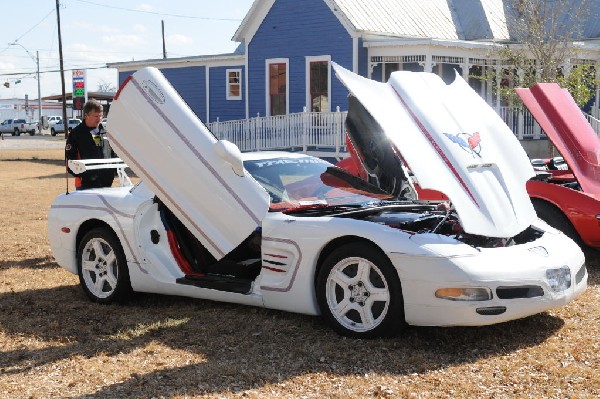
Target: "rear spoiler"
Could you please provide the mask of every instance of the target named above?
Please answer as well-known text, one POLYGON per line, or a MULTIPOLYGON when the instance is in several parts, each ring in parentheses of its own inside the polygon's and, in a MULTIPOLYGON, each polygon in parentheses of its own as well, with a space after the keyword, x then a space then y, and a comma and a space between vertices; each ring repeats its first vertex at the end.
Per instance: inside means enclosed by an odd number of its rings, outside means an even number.
POLYGON ((128 165, 123 162, 120 158, 110 158, 108 159, 95 159, 73 160, 68 160, 68 166, 71 171, 76 174, 80 174, 86 171, 102 169, 116 169, 119 178, 120 186, 131 186, 133 184, 124 170, 128 165))

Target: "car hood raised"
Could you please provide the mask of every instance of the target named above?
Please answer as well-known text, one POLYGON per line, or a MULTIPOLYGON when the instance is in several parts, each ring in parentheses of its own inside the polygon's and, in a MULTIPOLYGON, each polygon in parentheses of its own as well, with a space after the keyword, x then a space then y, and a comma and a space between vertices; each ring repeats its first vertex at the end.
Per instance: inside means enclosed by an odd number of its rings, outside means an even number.
MULTIPOLYGON (((377 165, 372 170, 390 168, 389 151, 379 151, 383 144, 393 148, 397 158, 401 157, 416 177, 420 187, 440 191, 448 196, 457 212, 464 230, 469 233, 494 237, 512 237, 530 226, 537 217, 526 191, 526 182, 535 174, 525 152, 513 133, 492 108, 458 75, 452 84, 447 85, 436 75, 430 73, 394 72, 386 84, 361 77, 332 62, 336 75, 345 85, 356 99, 373 120, 371 124, 362 116, 360 126, 349 124, 348 131, 353 143, 370 164, 377 165)), ((348 121, 357 121, 350 107, 348 121)))
POLYGON ((568 91, 555 83, 539 83, 530 88, 520 88, 515 90, 524 103, 568 164, 584 192, 592 194, 600 194, 600 138, 588 122, 568 91))

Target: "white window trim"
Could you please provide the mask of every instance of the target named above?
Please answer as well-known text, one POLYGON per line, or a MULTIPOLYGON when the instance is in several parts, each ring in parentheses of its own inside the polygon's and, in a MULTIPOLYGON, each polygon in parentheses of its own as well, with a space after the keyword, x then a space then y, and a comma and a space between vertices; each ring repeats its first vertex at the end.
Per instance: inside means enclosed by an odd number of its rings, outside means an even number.
POLYGON ((229 100, 242 100, 242 89, 243 85, 242 78, 242 69, 240 68, 230 68, 226 69, 226 99, 229 100), (230 92, 230 87, 229 76, 230 72, 237 72, 237 73, 239 77, 239 93, 241 93, 237 96, 233 96, 229 94, 230 92))
POLYGON ((265 107, 266 105, 265 114, 267 116, 271 116, 271 112, 270 89, 269 85, 270 83, 269 68, 270 64, 280 64, 282 63, 286 65, 286 115, 289 114, 289 80, 290 76, 289 63, 289 58, 273 58, 271 59, 265 59, 265 107))
POLYGON ((328 61, 328 89, 327 87, 329 99, 328 104, 328 109, 321 111, 324 112, 331 112, 332 93, 331 92, 331 55, 323 55, 321 56, 305 56, 305 91, 306 95, 305 102, 305 106, 308 111, 311 112, 312 106, 310 99, 310 63, 318 61, 328 61))

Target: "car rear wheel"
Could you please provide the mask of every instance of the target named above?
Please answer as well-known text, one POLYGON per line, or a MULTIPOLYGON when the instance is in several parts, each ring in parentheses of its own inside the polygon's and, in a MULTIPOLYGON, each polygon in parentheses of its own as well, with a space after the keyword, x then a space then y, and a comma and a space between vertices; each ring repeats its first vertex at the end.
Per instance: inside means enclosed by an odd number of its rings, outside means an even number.
POLYGON ((401 284, 396 271, 388 258, 376 247, 366 243, 357 242, 344 245, 332 252, 324 261, 317 278, 317 298, 321 312, 335 331, 343 335, 356 338, 370 338, 395 335, 405 324, 401 284))
POLYGON ((15 127, 13 136, 20 136, 20 131, 16 128, 15 127))
POLYGON ((105 227, 91 229, 82 239, 77 254, 79 280, 85 292, 92 301, 100 303, 122 302, 128 299, 132 292, 126 260, 121 245, 113 231, 105 227))

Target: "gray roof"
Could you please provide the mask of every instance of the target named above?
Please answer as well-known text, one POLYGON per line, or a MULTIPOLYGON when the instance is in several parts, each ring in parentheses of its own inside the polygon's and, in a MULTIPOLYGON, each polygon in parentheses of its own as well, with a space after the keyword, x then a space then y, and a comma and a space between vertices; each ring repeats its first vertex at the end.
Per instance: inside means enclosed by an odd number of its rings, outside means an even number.
POLYGON ((357 31, 403 37, 444 39, 451 40, 478 40, 485 39, 508 40, 508 33, 502 0, 368 0, 332 0, 335 4, 345 15, 357 31))
MULTIPOLYGON (((355 30, 362 32, 402 37, 454 40, 486 40, 503 41, 518 40, 512 21, 511 0, 326 0, 332 5, 334 10, 340 10, 345 18, 355 30)), ((561 2, 564 14, 558 19, 570 26, 573 12, 584 4, 589 11, 585 13, 586 20, 581 33, 583 38, 600 38, 600 0, 553 0, 561 2)))

